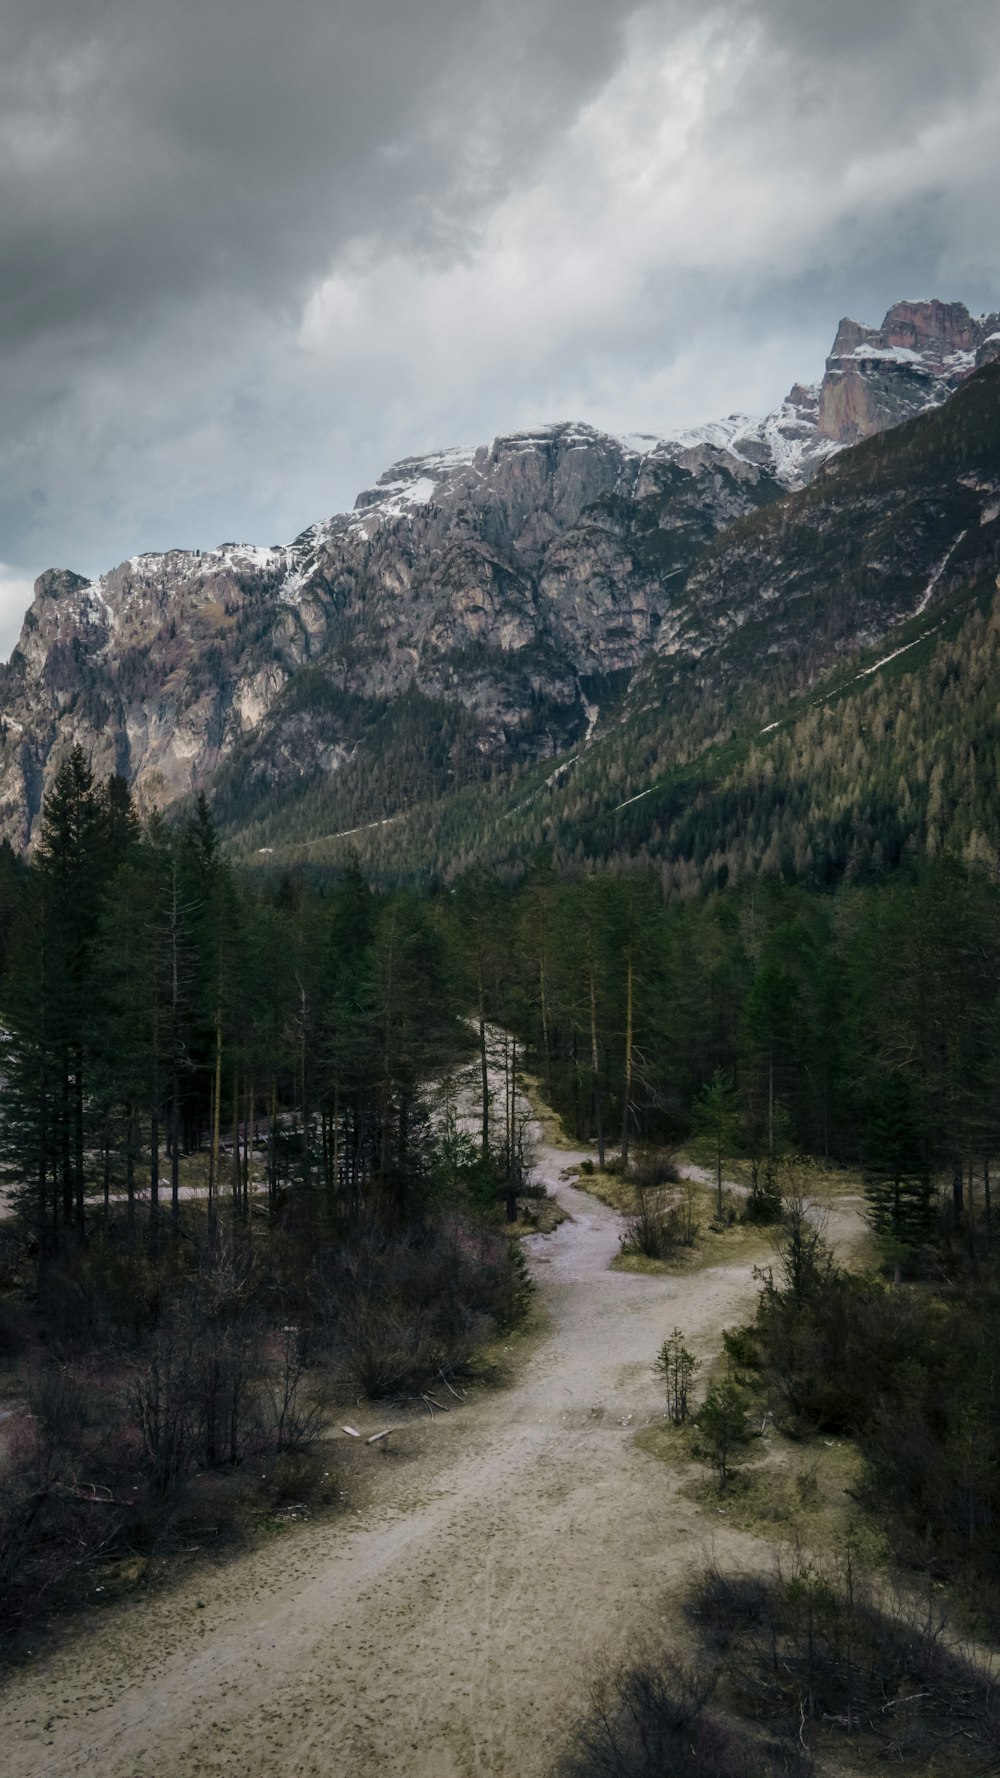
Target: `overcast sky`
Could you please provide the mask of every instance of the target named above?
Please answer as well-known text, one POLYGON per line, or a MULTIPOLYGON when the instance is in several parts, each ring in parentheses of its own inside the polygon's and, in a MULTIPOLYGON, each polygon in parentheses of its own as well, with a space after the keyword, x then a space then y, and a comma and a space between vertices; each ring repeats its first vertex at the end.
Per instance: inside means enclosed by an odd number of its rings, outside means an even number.
POLYGON ((795 380, 817 377, 841 313, 877 323, 890 302, 906 295, 964 299, 976 311, 1000 304, 1000 6, 990 0, 706 0, 412 0, 12 0, 4 0, 0 37, 0 318, 3 398, 0 443, 0 650, 10 649, 34 576, 50 564, 92 574, 137 551, 234 539, 276 543, 346 505, 396 457, 549 419, 577 418, 614 429, 661 431, 734 411, 767 412, 795 380))

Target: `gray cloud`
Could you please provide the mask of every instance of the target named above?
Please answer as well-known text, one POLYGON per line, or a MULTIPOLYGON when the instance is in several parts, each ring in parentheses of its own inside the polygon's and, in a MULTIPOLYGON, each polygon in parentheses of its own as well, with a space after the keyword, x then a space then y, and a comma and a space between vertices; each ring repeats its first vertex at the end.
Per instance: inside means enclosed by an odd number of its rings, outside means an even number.
POLYGON ((1000 235, 995 170, 1000 160, 1000 13, 974 0, 947 14, 929 1, 730 0, 609 7, 588 0, 349 0, 219 0, 209 9, 179 0, 8 0, 0 33, 0 334, 4 420, 0 464, 0 593, 54 561, 91 571, 130 551, 239 534, 270 541, 349 501, 393 456, 535 419, 576 414, 608 425, 655 427, 774 402, 794 377, 816 373, 840 311, 874 319, 898 295, 940 294, 992 306, 1000 297, 1000 235))
POLYGON ((68 330, 83 339, 141 325, 147 309, 235 282, 281 305, 345 234, 358 230, 432 246, 491 196, 605 69, 615 40, 599 5, 559 0, 507 8, 502 32, 496 8, 463 0, 339 0, 298 0, 278 9, 271 0, 225 0, 207 9, 191 0, 70 0, 61 6, 18 0, 4 27, 0 104, 5 152, 0 180, 0 253, 19 274, 5 289, 2 320, 8 339, 68 330), (531 82, 520 79, 530 57, 531 82))

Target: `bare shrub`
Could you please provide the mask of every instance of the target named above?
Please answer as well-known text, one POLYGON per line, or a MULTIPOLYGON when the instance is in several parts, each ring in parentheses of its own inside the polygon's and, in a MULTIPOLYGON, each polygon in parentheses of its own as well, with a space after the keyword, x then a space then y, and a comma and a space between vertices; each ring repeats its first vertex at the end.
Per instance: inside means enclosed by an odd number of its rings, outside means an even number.
POLYGON ((715 1686, 715 1674, 688 1670, 658 1651, 639 1650, 630 1660, 601 1672, 591 1686, 588 1714, 575 1730, 571 1747, 560 1767, 560 1778, 777 1778, 778 1774, 795 1772, 804 1778, 810 1767, 799 1750, 766 1744, 706 1708, 715 1686))
POLYGON ((520 1249, 485 1226, 477 1230, 457 1219, 450 1223, 391 1232, 372 1222, 357 1229, 349 1239, 317 1256, 315 1268, 315 1310, 354 1385, 369 1396, 384 1397, 416 1390, 443 1371, 462 1370, 489 1332, 511 1326, 522 1313, 530 1287, 520 1249))
POLYGON ((132 1516, 131 1489, 116 1474, 116 1465, 123 1464, 127 1475, 130 1455, 126 1441, 121 1441, 116 1400, 103 1391, 92 1373, 75 1374, 60 1366, 34 1380, 27 1407, 6 1421, 0 1435, 0 1620, 11 1630, 38 1608, 46 1593, 112 1550, 132 1516))
POLYGON ((264 1397, 268 1406, 268 1419, 274 1443, 279 1452, 300 1451, 321 1436, 325 1423, 324 1405, 315 1395, 309 1396, 306 1391, 306 1368, 302 1335, 298 1328, 286 1325, 280 1332, 264 1386, 264 1397))
POLYGON ((762 1160, 756 1157, 750 1160, 750 1184, 744 1210, 744 1217, 747 1223, 758 1225, 773 1225, 781 1222, 784 1212, 784 1196, 781 1183, 778 1160, 773 1156, 767 1156, 762 1160))
POLYGON ((640 1189, 680 1183, 680 1175, 673 1156, 668 1150, 644 1149, 635 1154, 627 1171, 640 1189))
POLYGON ((633 1208, 624 1215, 620 1240, 623 1251, 655 1259, 668 1259, 681 1248, 695 1245, 700 1226, 694 1216, 695 1200, 693 1190, 689 1187, 679 1197, 654 1186, 637 1186, 633 1208))
POLYGON ((743 1710, 793 1736, 806 1720, 863 1738, 879 1756, 897 1761, 929 1758, 947 1748, 949 1758, 976 1770, 993 1769, 1000 1755, 1000 1709, 991 1672, 946 1644, 943 1621, 897 1597, 878 1599, 859 1577, 849 1551, 838 1567, 828 1572, 799 1561, 787 1575, 725 1574, 713 1565, 699 1580, 689 1599, 689 1613, 699 1625, 708 1656, 725 1664, 726 1676, 743 1710))

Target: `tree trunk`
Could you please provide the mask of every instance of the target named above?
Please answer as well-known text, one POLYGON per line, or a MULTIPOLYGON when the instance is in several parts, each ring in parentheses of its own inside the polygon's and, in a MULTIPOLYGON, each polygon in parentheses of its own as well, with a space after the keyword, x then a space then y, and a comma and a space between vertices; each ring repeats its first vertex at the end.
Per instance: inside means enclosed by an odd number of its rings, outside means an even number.
POLYGON ((633 958, 630 950, 627 957, 626 970, 626 1016, 621 1157, 621 1163, 623 1174, 628 1164, 629 1150, 632 1081, 633 1073, 633 958))
POLYGON ((960 1152, 956 1152, 953 1161, 952 1190, 953 1209, 956 1229, 961 1228, 964 1218, 964 1177, 963 1158, 960 1152))
POLYGON ((130 1242, 134 1236, 135 1222, 135 1171, 138 1143, 138 1112, 130 1101, 127 1108, 126 1175, 127 1217, 130 1242))
POLYGON ((602 1107, 600 1073, 600 1058, 598 1034, 595 971, 591 962, 589 974, 590 1023, 592 1087, 594 1101, 599 1168, 603 1171, 605 1166, 605 1148, 602 1115, 602 1107))
POLYGON ((221 1190, 220 1159, 221 1111, 222 1087, 222 1059, 223 1053, 221 1004, 217 1002, 215 1037, 215 1059, 212 1095, 212 1130, 210 1148, 210 1163, 209 1218, 210 1232, 214 1234, 217 1200, 221 1190))
POLYGON ((74 1187, 72 1165, 70 1117, 70 1086, 68 1053, 64 1052, 62 1059, 60 1087, 60 1137, 62 1188, 62 1217, 64 1228, 70 1230, 74 1215, 74 1187))
POLYGON ((301 1113, 302 1117, 302 1180, 304 1190, 308 1191, 311 1181, 311 1171, 309 1147, 309 1115, 307 1101, 307 1060, 306 1037, 306 996, 304 988, 300 988, 301 1023, 300 1034, 301 1113))
POLYGON ((551 1100, 550 1044, 545 959, 541 954, 539 962, 540 1001, 543 1043, 544 1076, 547 1099, 551 1100))
POLYGON ((239 1136, 240 1111, 239 1079, 238 1070, 234 1067, 232 1081, 232 1203, 234 1224, 239 1220, 242 1197, 239 1136))
POLYGON ((480 1062, 482 1105, 481 1130, 481 1148, 483 1157, 487 1158, 489 1154, 489 1087, 487 1045, 482 976, 480 974, 478 987, 479 991, 479 1002, 478 1019, 480 1062))
POLYGON ((769 1046, 768 1075, 768 1155, 773 1158, 774 1152, 774 1075, 773 1038, 769 1046))
POLYGON ((150 1115, 150 1242, 152 1249, 156 1250, 158 1244, 159 1222, 159 1155, 160 1143, 158 1097, 158 1084, 154 1078, 154 1095, 150 1115))
POLYGON ((180 1084, 176 1050, 175 1048, 172 1068, 171 1087, 170 1143, 171 1153, 171 1221, 175 1236, 179 1226, 179 1163, 180 1153, 179 1108, 180 1084))
POLYGON ((340 1120, 339 1083, 335 1082, 331 1134, 331 1187, 335 1206, 340 1194, 340 1120))
MULTIPOLYGON (((40 1276, 44 1264, 48 1240, 47 1227, 47 1099, 45 1075, 43 1068, 39 1091, 38 1193, 36 1214, 37 1270, 40 1276)), ((55 1218, 58 1207, 57 1193, 53 1194, 53 1213, 55 1218)))
POLYGON ((268 1140, 268 1174, 269 1204, 272 1215, 276 1207, 277 1197, 276 1133, 277 1119, 277 1085, 276 1076, 272 1074, 271 1080, 268 1140))
POLYGON ((243 1213, 244 1221, 248 1221, 250 1216, 251 1182, 251 1158, 252 1132, 254 1116, 255 1090, 254 1085, 251 1080, 247 1085, 246 1114, 244 1126, 243 1165, 243 1213))
POLYGON ((82 1053, 78 1045, 75 1050, 74 1059, 73 1126, 73 1164, 76 1232, 79 1240, 83 1240, 85 1219, 84 1186, 84 1093, 82 1053))
POLYGON ((508 1119, 507 1142, 508 1163, 507 1172, 506 1218, 509 1223, 516 1222, 517 1216, 518 1159, 516 1151, 516 1039, 513 1039, 510 1051, 510 1077, 508 1097, 508 1119))
POLYGON ((179 977, 179 921, 177 865, 175 856, 172 870, 170 914, 171 954, 171 1091, 170 1124, 171 1180, 171 1220, 175 1239, 179 1226, 180 1072, 179 1048, 180 1044, 179 1022, 180 1016, 179 977))

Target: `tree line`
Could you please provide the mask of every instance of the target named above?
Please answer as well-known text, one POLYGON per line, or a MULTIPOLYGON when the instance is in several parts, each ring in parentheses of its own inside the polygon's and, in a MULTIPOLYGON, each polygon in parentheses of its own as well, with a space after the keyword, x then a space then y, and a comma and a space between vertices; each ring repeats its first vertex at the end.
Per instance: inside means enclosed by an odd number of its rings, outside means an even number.
POLYGON ((404 1223, 429 1178, 422 1084, 471 1047, 480 1054, 481 1153, 515 1174, 518 1144, 508 1110, 492 1106, 486 1066, 487 1024, 500 1023, 574 1135, 626 1163, 635 1144, 671 1144, 697 1130, 709 1145, 761 1161, 796 1150, 865 1166, 880 1226, 904 1246, 927 1233, 942 1177, 956 1223, 974 1215, 992 1233, 992 1174, 1000 1098, 1000 890, 982 867, 945 857, 914 859, 889 880, 821 893, 769 876, 686 901, 666 898, 654 872, 560 872, 540 862, 515 889, 476 865, 435 897, 372 891, 352 864, 325 888, 287 877, 262 890, 235 872, 223 853, 204 798, 178 826, 138 818, 122 780, 96 785, 79 749, 65 761, 45 806, 38 849, 28 865, 5 852, 0 873, 4 1093, 0 1121, 2 1163, 43 1259, 115 1207, 156 1246, 179 1221, 188 1156, 199 1154, 209 1219, 250 1220, 255 1147, 270 1214, 342 1219, 374 1201, 404 1223))
POLYGON ((920 1245, 937 1213, 936 1188, 945 1180, 950 1215, 959 1226, 972 1218, 992 1230, 991 1156, 997 1147, 1000 1080, 1000 891, 984 872, 941 858, 921 861, 884 884, 845 887, 823 895, 772 877, 687 902, 664 899, 657 877, 639 872, 561 876, 539 867, 513 895, 480 871, 468 874, 445 896, 495 1015, 518 1029, 545 1091, 575 1136, 627 1162, 632 1145, 685 1140, 694 1129, 717 1153, 741 1153, 760 1164, 801 1152, 864 1167, 878 1225, 902 1246, 920 1245))
POLYGON ((224 859, 205 800, 172 829, 156 816, 141 824, 122 779, 95 784, 81 749, 73 750, 46 800, 36 854, 27 866, 6 852, 3 861, 3 1109, 0 1115, 0 1152, 18 1206, 31 1225, 40 1260, 85 1237, 94 1220, 120 1207, 131 1230, 142 1224, 153 1249, 179 1224, 187 1155, 201 1153, 210 1227, 223 1217, 248 1224, 255 1147, 272 1213, 292 1202, 333 1220, 372 1196, 405 1221, 424 1169, 418 1089, 426 1074, 461 1051, 459 1008, 443 930, 427 904, 411 893, 374 897, 355 871, 322 896, 288 882, 269 898, 247 891, 224 859))

